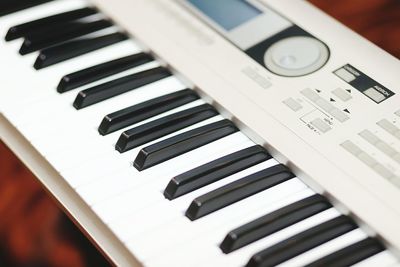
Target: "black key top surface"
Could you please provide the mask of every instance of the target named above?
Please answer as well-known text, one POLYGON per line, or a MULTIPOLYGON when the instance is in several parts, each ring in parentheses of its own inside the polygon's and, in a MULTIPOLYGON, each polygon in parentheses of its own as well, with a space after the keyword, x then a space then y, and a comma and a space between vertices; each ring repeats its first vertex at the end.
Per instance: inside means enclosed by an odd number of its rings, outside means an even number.
POLYGON ((73 105, 78 110, 105 100, 127 92, 138 88, 151 83, 155 82, 167 77, 171 76, 171 72, 167 69, 163 67, 158 67, 151 69, 147 70, 120 78, 109 82, 104 83, 94 87, 81 91, 76 98, 73 105))
POLYGON ((38 32, 43 30, 43 29, 55 24, 65 24, 72 21, 92 15, 98 12, 93 8, 85 7, 87 8, 83 8, 62 13, 43 18, 25 23, 14 26, 9 29, 4 40, 9 41, 14 40, 18 38, 27 36, 29 34, 38 32))
POLYGON ((111 22, 107 20, 99 20, 87 23, 81 22, 72 22, 64 25, 55 31, 50 33, 48 32, 41 32, 37 34, 31 34, 26 37, 19 51, 20 55, 25 55, 32 52, 59 44, 72 39, 107 28, 112 26, 111 22))
POLYGON ((114 44, 129 39, 126 35, 122 33, 113 33, 111 34, 93 38, 85 38, 77 40, 70 41, 65 43, 42 50, 36 60, 33 67, 37 70, 45 68, 53 65, 82 55, 114 44))
POLYGON ((233 251, 258 240, 310 217, 316 214, 332 207, 332 205, 328 202, 326 198, 320 195, 313 195, 270 213, 263 216, 231 231, 228 234, 224 239, 220 246, 221 250, 225 253, 229 253, 233 251))
POLYGON ((112 75, 116 74, 131 68, 150 62, 154 60, 152 56, 148 54, 144 53, 139 53, 137 54, 131 55, 107 62, 91 67, 69 74, 64 76, 61 80, 57 88, 58 93, 62 93, 90 83, 112 75))
POLYGON ((223 120, 197 128, 162 141, 144 148, 140 151, 134 162, 134 167, 140 171, 148 168, 190 151, 197 148, 217 140, 238 131, 237 127, 229 120, 223 120))
POLYGON ((271 267, 277 265, 329 241, 340 236, 357 228, 357 225, 352 220, 345 216, 340 216, 335 218, 296 235, 253 255, 246 267, 271 267))
POLYGON ((201 196, 196 198, 190 205, 186 212, 186 216, 193 221, 213 212, 253 195, 264 190, 268 189, 295 177, 287 167, 281 164, 279 164, 266 169, 243 178, 228 184, 201 196))
POLYGON ((344 267, 351 266, 369 258, 385 250, 384 246, 379 242, 375 239, 371 238, 367 238, 342 249, 324 257, 310 264, 306 265, 306 267, 344 267))
MULTIPOLYGON (((176 92, 152 99, 148 101, 129 107, 110 114, 106 116, 102 121, 98 129, 100 134, 105 135, 123 128, 136 123, 183 105, 193 101, 200 97, 192 90, 188 89, 185 89, 180 91, 176 92)), ((122 149, 123 145, 120 150, 117 148, 118 151, 123 151, 126 149, 122 149)), ((117 145, 119 147, 121 146, 117 145)))
POLYGON ((218 113, 210 104, 206 104, 195 107, 172 114, 128 130, 122 133, 116 145, 117 150, 122 153, 141 145, 157 139, 161 137, 197 123, 217 115, 218 113))
POLYGON ((259 146, 253 146, 230 154, 198 167, 175 177, 171 180, 164 191, 164 195, 167 199, 171 200, 188 193, 238 172, 271 158, 271 157, 263 147, 259 146))
POLYGON ((52 0, 21 0, 5 1, 3 0, 0 4, 0 16, 8 15, 9 14, 26 9, 49 2, 54 1, 52 0))

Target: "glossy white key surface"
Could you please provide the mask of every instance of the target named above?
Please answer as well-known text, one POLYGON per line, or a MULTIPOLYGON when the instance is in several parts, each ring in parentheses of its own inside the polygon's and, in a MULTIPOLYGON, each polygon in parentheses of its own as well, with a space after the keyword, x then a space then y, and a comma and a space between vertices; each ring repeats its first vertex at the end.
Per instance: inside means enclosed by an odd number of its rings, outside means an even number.
MULTIPOLYGON (((256 144, 241 132, 235 133, 172 159, 140 172, 133 167, 133 161, 142 148, 168 138, 225 118, 219 115, 168 135, 121 154, 115 150, 115 144, 123 131, 186 109, 206 103, 202 98, 102 137, 97 129, 105 115, 148 100, 187 88, 185 84, 176 77, 172 76, 131 91, 78 111, 72 105, 78 92, 121 77, 162 65, 158 60, 122 72, 62 94, 56 92, 57 85, 63 76, 101 63, 143 51, 142 46, 133 38, 38 71, 32 67, 38 53, 22 56, 17 53, 22 40, 6 42, 2 39, 9 27, 54 14, 88 6, 89 0, 58 0, 49 3, 0 18, 0 51, 1 67, 11 69, 1 79, 0 96, 0 110, 55 169, 118 239, 146 266, 244 266, 254 254, 292 236, 340 215, 335 208, 329 209, 228 254, 222 253, 219 246, 228 232, 264 215, 316 193, 297 177, 219 210, 195 221, 191 221, 185 217, 185 211, 195 198, 241 178, 279 163, 276 159, 271 159, 170 201, 164 198, 163 191, 173 177, 216 159, 256 144)), ((367 237, 365 233, 357 229, 291 259, 279 266, 302 266, 367 237)), ((386 250, 354 266, 360 267, 397 266, 397 259, 386 250)), ((102 32, 115 32, 121 29, 117 26, 102 32)))
POLYGON ((207 266, 213 264, 216 266, 244 266, 252 256, 259 251, 312 227, 340 215, 335 209, 329 209, 291 226, 242 248, 229 254, 223 254, 217 245, 210 246, 205 242, 201 242, 201 237, 193 240, 189 243, 183 244, 177 249, 171 249, 164 252, 156 259, 148 260, 148 266, 163 266, 163 264, 171 264, 181 266, 187 266, 192 260, 190 257, 189 251, 197 251, 199 260, 197 262, 198 266, 207 266))

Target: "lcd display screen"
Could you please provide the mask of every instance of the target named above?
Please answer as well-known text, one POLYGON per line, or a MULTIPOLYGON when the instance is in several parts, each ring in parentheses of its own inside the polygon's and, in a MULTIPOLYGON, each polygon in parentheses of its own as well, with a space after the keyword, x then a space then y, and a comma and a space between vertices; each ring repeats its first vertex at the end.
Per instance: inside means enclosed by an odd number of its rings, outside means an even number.
POLYGON ((228 31, 229 31, 258 16, 263 12, 244 0, 186 0, 189 2, 208 17, 223 28, 228 31))

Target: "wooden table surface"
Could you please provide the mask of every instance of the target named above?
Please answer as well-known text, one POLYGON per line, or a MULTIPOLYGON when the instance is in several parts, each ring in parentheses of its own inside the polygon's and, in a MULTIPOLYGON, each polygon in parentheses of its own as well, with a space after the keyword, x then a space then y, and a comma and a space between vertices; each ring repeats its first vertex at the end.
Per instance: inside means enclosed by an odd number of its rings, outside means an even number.
MULTIPOLYGON (((72 266, 76 267, 93 266, 110 266, 68 219, 46 194, 33 176, 3 143, 0 143, 0 266, 72 266)), ((400 59, 400 0, 309 0, 314 4, 343 23, 400 59)))

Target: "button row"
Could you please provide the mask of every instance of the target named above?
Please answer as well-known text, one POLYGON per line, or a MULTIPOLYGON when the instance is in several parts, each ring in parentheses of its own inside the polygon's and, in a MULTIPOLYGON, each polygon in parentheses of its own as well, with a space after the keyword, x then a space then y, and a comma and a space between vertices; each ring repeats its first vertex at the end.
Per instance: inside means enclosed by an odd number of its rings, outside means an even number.
POLYGON ((386 119, 384 119, 380 121, 376 124, 379 126, 390 134, 394 136, 396 138, 400 140, 400 128, 399 128, 395 125, 386 119))
POLYGON ((400 153, 378 137, 370 131, 369 130, 365 130, 358 134, 368 142, 374 146, 379 150, 388 156, 392 158, 392 159, 400 164, 400 153))
POLYGON ((377 173, 381 176, 389 180, 393 180, 391 179, 397 180, 398 178, 394 173, 381 164, 371 156, 361 149, 351 141, 346 141, 340 145, 347 151, 352 154, 377 173))
POLYGON ((339 109, 335 107, 330 103, 326 100, 319 96, 316 92, 309 88, 305 89, 300 92, 307 98, 326 112, 328 113, 336 119, 341 122, 346 122, 349 118, 349 116, 339 109))

